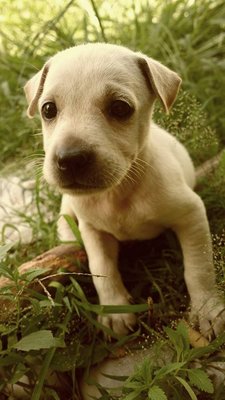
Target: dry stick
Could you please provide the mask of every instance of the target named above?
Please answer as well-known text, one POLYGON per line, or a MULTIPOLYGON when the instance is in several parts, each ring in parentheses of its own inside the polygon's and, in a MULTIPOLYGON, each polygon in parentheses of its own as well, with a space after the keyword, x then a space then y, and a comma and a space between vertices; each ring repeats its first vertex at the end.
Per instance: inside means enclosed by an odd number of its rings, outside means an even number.
POLYGON ((196 168, 196 175, 197 179, 203 178, 210 173, 213 172, 218 165, 221 159, 223 154, 225 154, 224 150, 222 150, 222 151, 212 158, 208 160, 196 168))
MULTIPOLYGON (((85 275, 89 273, 82 272, 78 264, 83 262, 83 264, 87 263, 87 257, 85 251, 79 247, 76 243, 73 245, 69 244, 67 245, 63 244, 55 247, 31 260, 22 264, 18 269, 20 275, 25 273, 32 269, 37 268, 43 269, 44 272, 46 269, 46 276, 41 278, 39 276, 39 280, 50 279, 52 275, 55 277, 66 275, 70 273, 85 275), (62 271, 56 272, 61 268, 65 268, 69 272, 65 273, 61 272, 62 271)), ((0 281, 0 288, 4 287, 10 283, 9 279, 1 276, 0 281)))

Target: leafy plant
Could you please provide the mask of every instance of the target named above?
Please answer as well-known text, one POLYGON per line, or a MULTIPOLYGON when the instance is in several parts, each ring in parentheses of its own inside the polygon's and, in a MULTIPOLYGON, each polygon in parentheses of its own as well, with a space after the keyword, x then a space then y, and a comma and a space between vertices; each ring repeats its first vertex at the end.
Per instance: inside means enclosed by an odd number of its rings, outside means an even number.
POLYGON ((187 92, 181 91, 169 115, 166 115, 161 106, 158 102, 155 109, 154 118, 158 124, 176 136, 187 148, 192 158, 197 165, 212 157, 218 153, 219 145, 218 137, 215 131, 209 125, 206 114, 203 110, 202 105, 198 102, 194 96, 187 92), (202 150, 204 147, 204 153, 202 150))
MULTIPOLYGON (((203 393, 214 394, 214 389, 213 384, 204 369, 204 357, 215 353, 225 342, 225 333, 206 347, 195 349, 191 348, 186 327, 181 321, 175 330, 168 327, 164 329, 169 339, 163 339, 154 345, 150 357, 147 354, 144 361, 138 364, 133 374, 124 381, 123 386, 123 393, 119 398, 125 400, 139 400, 143 399, 156 400, 161 400, 174 399, 172 400, 186 399, 197 400, 199 394, 203 393), (201 356, 203 366, 198 368, 194 367, 193 362, 201 356), (163 353, 168 355, 163 358, 163 353), (167 350, 170 349, 170 354, 167 350)), ((104 393, 100 400, 107 398, 104 393)), ((113 394, 110 398, 114 399, 113 394)))
MULTIPOLYGON (((23 387, 22 377, 27 376, 28 382, 24 387, 33 400, 38 400, 42 396, 47 395, 49 387, 46 380, 50 373, 67 373, 72 381, 71 375, 75 368, 89 368, 92 362, 100 361, 113 349, 119 346, 121 342, 106 345, 104 338, 96 335, 96 329, 103 329, 108 336, 119 338, 108 328, 103 327, 96 319, 97 314, 128 312, 142 312, 148 309, 147 304, 120 306, 101 306, 90 303, 78 282, 71 276, 66 287, 54 280, 47 288, 42 284, 43 276, 47 272, 40 269, 33 269, 19 275, 16 268, 12 269, 7 265, 2 264, 0 273, 9 279, 0 290, 1 304, 5 304, 0 313, 0 323, 2 347, 0 351, 0 383, 1 393, 7 393, 8 384, 17 384, 23 387), (41 293, 33 288, 32 283, 45 290, 41 293)), ((57 395, 58 391, 53 384, 52 394, 57 395)), ((8 246, 2 249, 2 256, 9 250, 8 246)), ((90 286, 90 280, 84 284, 90 286)), ((123 338, 123 342, 131 338, 123 338)))

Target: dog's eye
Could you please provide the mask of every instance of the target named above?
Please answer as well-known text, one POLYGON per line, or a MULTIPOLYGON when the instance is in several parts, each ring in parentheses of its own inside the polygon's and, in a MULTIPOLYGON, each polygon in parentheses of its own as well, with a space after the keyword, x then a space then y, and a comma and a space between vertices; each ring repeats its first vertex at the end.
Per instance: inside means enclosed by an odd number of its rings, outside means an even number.
POLYGON ((116 100, 111 103, 109 111, 111 116, 118 119, 126 119, 130 117, 134 110, 133 109, 126 101, 120 100, 116 100))
POLYGON ((56 117, 57 113, 57 108, 55 103, 53 102, 47 102, 42 106, 42 110, 41 110, 43 118, 49 120, 50 120, 56 117))

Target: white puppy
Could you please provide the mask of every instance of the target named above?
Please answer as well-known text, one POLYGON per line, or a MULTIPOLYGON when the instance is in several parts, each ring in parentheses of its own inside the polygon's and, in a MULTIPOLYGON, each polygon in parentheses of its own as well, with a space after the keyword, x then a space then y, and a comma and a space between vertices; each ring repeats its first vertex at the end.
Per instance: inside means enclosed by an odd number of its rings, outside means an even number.
MULTIPOLYGON (((63 193, 61 214, 67 214, 77 219, 88 256, 91 273, 106 276, 101 278, 93 277, 94 282, 101 304, 128 304, 130 296, 123 284, 117 267, 118 241, 149 239, 154 237, 167 228, 171 228, 176 234, 182 247, 185 269, 185 279, 191 299, 192 317, 197 318, 202 332, 206 335, 219 334, 225 327, 225 316, 224 305, 216 292, 210 232, 203 202, 193 190, 195 182, 195 175, 193 165, 185 148, 173 137, 151 121, 154 100, 159 98, 167 112, 175 100, 181 80, 178 75, 158 62, 140 53, 136 53, 124 47, 108 44, 87 44, 71 48, 60 52, 50 59, 44 66, 24 87, 29 105, 28 114, 32 118, 38 106, 42 118, 45 156, 44 169, 45 179, 63 193)), ((102 323, 110 327, 118 334, 125 334, 136 322, 134 314, 112 314, 101 318, 102 323)), ((64 240, 74 240, 72 233, 62 217, 59 224, 59 235, 64 240)))

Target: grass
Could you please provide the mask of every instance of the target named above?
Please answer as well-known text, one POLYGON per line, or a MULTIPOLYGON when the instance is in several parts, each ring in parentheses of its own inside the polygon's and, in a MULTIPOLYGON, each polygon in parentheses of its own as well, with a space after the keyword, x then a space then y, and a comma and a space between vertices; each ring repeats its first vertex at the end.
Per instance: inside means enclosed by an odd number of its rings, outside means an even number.
MULTIPOLYGON (((143 0, 139 2, 125 1, 56 2, 53 6, 42 1, 31 3, 27 0, 22 2, 1 0, 2 16, 0 47, 0 71, 2 78, 0 89, 0 144, 1 152, 0 167, 3 175, 16 171, 27 163, 27 155, 37 160, 37 170, 39 177, 42 145, 39 119, 29 120, 25 117, 26 103, 22 89, 25 82, 46 59, 58 50, 85 41, 106 41, 123 44, 151 55, 177 71, 183 78, 183 89, 169 117, 164 114, 158 105, 154 117, 161 125, 172 131, 187 145, 196 165, 215 155, 224 145, 225 139, 224 132, 225 124, 223 104, 223 95, 225 88, 225 63, 224 27, 225 7, 223 0, 198 0, 194 2, 178 0, 164 2, 157 0, 153 3, 143 0)), ((0 392, 2 396, 6 393, 5 382, 16 383, 25 373, 29 378, 26 388, 32 400, 70 398, 77 399, 77 372, 92 365, 120 347, 121 343, 132 340, 139 332, 133 334, 129 337, 107 343, 98 332, 99 327, 95 317, 102 310, 92 306, 97 300, 90 278, 84 276, 77 279, 69 278, 66 286, 56 282, 51 283, 46 292, 40 293, 30 288, 29 284, 32 279, 42 279, 42 275, 27 275, 23 281, 19 279, 16 267, 57 244, 56 223, 60 198, 37 178, 34 196, 36 211, 32 217, 20 214, 21 221, 26 220, 32 228, 33 240, 29 245, 15 244, 12 249, 0 248, 0 270, 2 275, 10 277, 11 285, 0 292, 5 304, 0 313, 0 323, 2 346, 0 353, 0 366, 2 370, 0 381, 0 392), (50 371, 57 373, 57 379, 63 383, 63 393, 53 385, 47 385, 46 379, 50 371), (43 205, 49 209, 49 219, 43 209, 43 205), (40 347, 33 348, 33 343, 40 347)), ((168 327, 185 313, 188 300, 183 278, 183 268, 181 252, 175 237, 171 232, 167 232, 157 239, 139 244, 127 244, 121 249, 120 260, 124 280, 136 303, 146 304, 148 298, 152 297, 154 313, 151 317, 151 328, 146 328, 150 313, 143 313, 139 318, 142 333, 157 341, 158 345, 169 341, 176 357, 178 351, 173 345, 171 330, 164 331, 163 327, 168 327)), ((168 386, 174 386, 177 391, 170 395, 172 399, 187 399, 194 398, 193 390, 198 399, 222 399, 222 389, 218 388, 214 394, 205 394, 179 365, 174 372, 164 373, 162 382, 155 380, 156 390, 148 380, 151 374, 159 373, 159 367, 147 360, 124 384, 123 399, 152 397, 154 389, 162 399, 163 395, 159 390, 169 393, 168 386), (143 389, 134 397, 138 379, 143 389), (188 392, 183 383, 182 378, 191 388, 188 392), (175 372, 180 380, 175 379, 175 372)), ((224 291, 225 261, 224 244, 225 186, 225 154, 215 172, 201 181, 198 190, 206 205, 214 242, 214 254, 219 286, 224 291)), ((190 369, 189 348, 185 338, 185 329, 179 328, 177 332, 177 340, 182 339, 188 348, 185 356, 186 368, 190 369)), ((208 348, 208 354, 194 355, 202 360, 213 359, 215 350, 208 348)), ((102 399, 109 400, 114 398, 102 388, 102 399)), ((27 176, 34 177, 34 167, 28 169, 27 176)), ((81 270, 86 271, 84 264, 81 270)), ((133 308, 128 306, 127 311, 133 308)))

